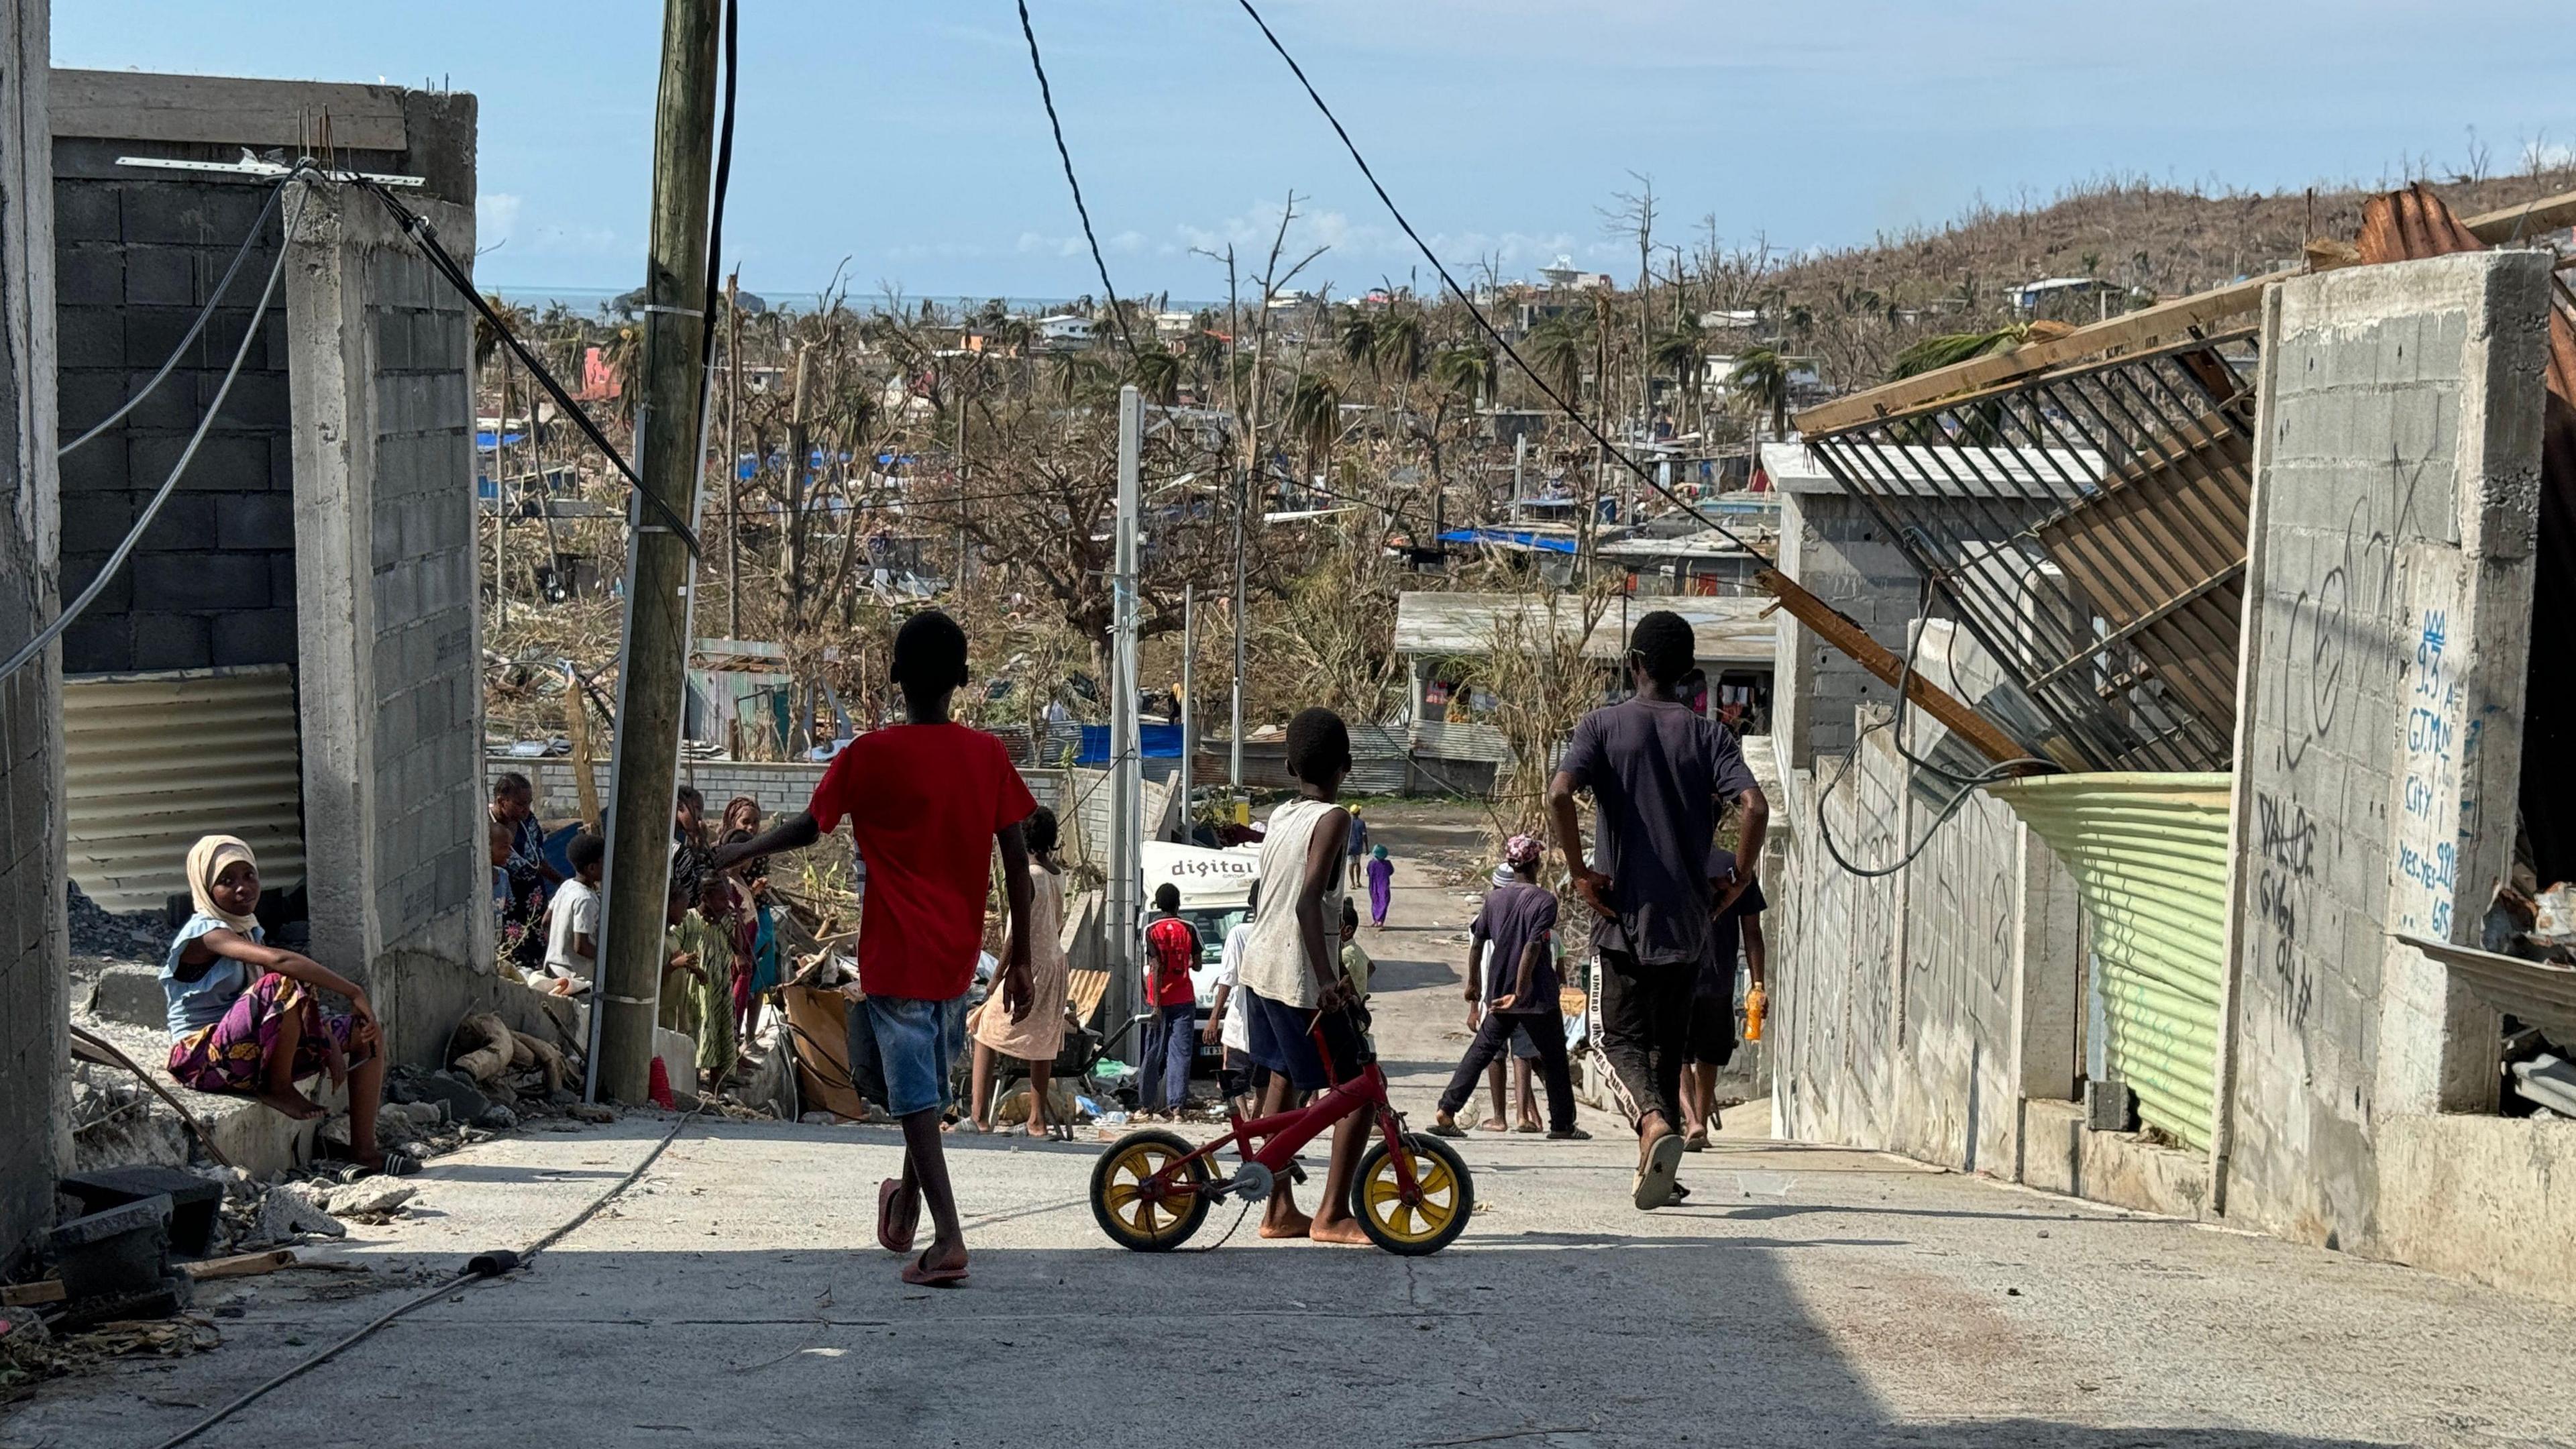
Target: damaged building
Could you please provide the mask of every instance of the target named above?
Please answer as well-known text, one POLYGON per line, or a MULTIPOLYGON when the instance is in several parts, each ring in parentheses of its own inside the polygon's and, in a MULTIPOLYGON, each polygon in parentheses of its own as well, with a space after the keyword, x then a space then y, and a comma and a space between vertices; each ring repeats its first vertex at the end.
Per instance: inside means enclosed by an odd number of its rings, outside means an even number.
MULTIPOLYGON (((50 1181, 66 1168, 64 875, 116 913, 159 913, 185 894, 183 852, 201 833, 238 833, 260 852, 266 921, 369 989, 398 1063, 434 1060, 460 1017, 500 999, 485 879, 469 308, 373 194, 344 180, 280 177, 278 164, 321 155, 336 172, 387 175, 456 256, 472 256, 477 111, 472 96, 373 86, 59 70, 46 73, 42 8, 10 53, 39 57, 33 73, 9 66, 6 150, 6 272, 36 283, 8 293, 15 509, 0 572, 0 636, 28 639, 101 574, 155 492, 187 458, 172 495, 57 646, 4 684, 10 921, 1 1066, 1 1256, 51 1220, 50 1181), (57 442, 79 439, 143 391, 166 362, 168 374, 114 423, 55 461, 57 442)), ((123 1011, 157 1031, 157 995, 127 982, 123 1011)))
POLYGON ((2566 722, 2564 630, 2544 629, 2571 577, 2567 501, 2576 494, 2576 332, 2547 235, 2576 217, 2576 196, 2459 221, 2419 189, 2375 201, 2351 264, 2249 281, 1822 405, 1766 464, 1783 485, 1782 567, 2017 745, 2017 756, 1970 748, 1804 627, 1784 624, 1775 674, 1783 794, 1774 811, 1774 1116, 1784 1136, 1867 1145, 2067 1193, 2229 1223, 2566 1299, 2576 1294, 2576 1121, 2552 1105, 2560 1056, 2576 1045, 2576 969, 2535 948, 2534 894, 2576 873, 2562 840, 2571 814, 2555 747, 2566 722))

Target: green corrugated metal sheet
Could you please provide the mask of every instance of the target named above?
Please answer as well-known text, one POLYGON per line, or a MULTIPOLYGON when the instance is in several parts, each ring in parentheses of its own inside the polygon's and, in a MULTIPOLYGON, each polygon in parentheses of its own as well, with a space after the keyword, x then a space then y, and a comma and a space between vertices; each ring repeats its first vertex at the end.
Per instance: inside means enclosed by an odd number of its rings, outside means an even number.
POLYGON ((2076 880, 2087 912, 2108 1025, 2105 1053, 2108 1069, 2137 1092, 2141 1119, 2202 1150, 2210 1144, 2219 1040, 2231 777, 2223 773, 2085 773, 2017 780, 1991 787, 2059 856, 2076 880))

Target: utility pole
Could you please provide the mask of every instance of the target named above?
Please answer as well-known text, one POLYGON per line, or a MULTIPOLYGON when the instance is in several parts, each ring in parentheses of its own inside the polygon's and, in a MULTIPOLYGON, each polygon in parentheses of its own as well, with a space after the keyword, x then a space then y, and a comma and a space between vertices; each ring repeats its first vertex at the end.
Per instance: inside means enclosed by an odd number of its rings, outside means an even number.
POLYGON ((726 293, 727 402, 725 440, 725 466, 728 492, 727 565, 728 638, 741 639, 739 530, 742 523, 738 437, 740 402, 740 352, 739 267, 728 278, 726 293))
POLYGON ((504 462, 510 391, 510 354, 501 348, 498 359, 501 365, 498 417, 496 425, 492 467, 495 491, 494 594, 496 632, 507 625, 507 605, 505 540, 509 506, 509 487, 504 462))
POLYGON ((632 1104, 646 1100, 662 971, 679 737, 690 647, 690 592, 694 570, 688 541, 663 520, 694 518, 704 460, 706 272, 718 51, 717 0, 666 0, 657 109, 643 351, 643 402, 637 430, 640 482, 669 512, 630 500, 629 552, 610 814, 605 916, 593 997, 590 1095, 632 1104))
POLYGON ((1142 808, 1136 669, 1137 601, 1137 532, 1140 503, 1141 397, 1132 384, 1120 388, 1118 420, 1118 473, 1113 574, 1113 608, 1111 766, 1111 843, 1108 890, 1109 961, 1123 990, 1134 984, 1140 916, 1142 808))
POLYGON ((1233 657, 1231 696, 1229 786, 1239 799, 1243 788, 1243 737, 1245 725, 1245 684, 1247 649, 1247 578, 1246 555, 1249 492, 1248 475, 1238 467, 1236 481, 1233 600, 1233 657))
POLYGON ((1184 655, 1182 667, 1180 710, 1181 752, 1178 776, 1185 836, 1189 834, 1193 793, 1194 740, 1196 633, 1194 584, 1184 583, 1184 655))
POLYGON ((785 550, 789 577, 789 632, 800 628, 804 620, 805 588, 804 552, 807 503, 807 472, 811 450, 807 407, 811 343, 798 347, 792 394, 787 443, 788 527, 785 550))

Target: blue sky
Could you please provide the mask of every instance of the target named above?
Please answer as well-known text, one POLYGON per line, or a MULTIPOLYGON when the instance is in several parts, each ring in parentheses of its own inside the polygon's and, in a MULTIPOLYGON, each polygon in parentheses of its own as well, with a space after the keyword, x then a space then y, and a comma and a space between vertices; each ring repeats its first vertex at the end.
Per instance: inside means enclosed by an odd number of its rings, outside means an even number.
MULTIPOLYGON (((1799 247, 1846 244, 2108 172, 2265 189, 2395 177, 2416 157, 2444 173, 2465 166, 2472 130, 2502 168, 2530 145, 2576 146, 2576 32, 2562 0, 2254 0, 2110 5, 2094 0, 1874 0, 1758 6, 1698 0, 1269 0, 1261 7, 1453 270, 1483 255, 1514 276, 1566 253, 1606 271, 1633 272, 1633 247, 1611 237, 1599 211, 1641 171, 1661 195, 1664 233, 1799 247)), ((1009 0, 743 0, 744 83, 728 240, 752 291, 810 292, 842 266, 857 293, 1046 296, 1096 291, 1009 0)), ((60 65, 454 86, 480 97, 483 283, 528 289, 632 286, 641 278, 660 7, 645 0, 442 0, 430 5, 298 0, 55 0, 54 59, 60 65)), ((1224 276, 1192 247, 1264 248, 1284 195, 1301 196, 1300 239, 1333 248, 1308 275, 1344 293, 1408 275, 1416 260, 1289 76, 1231 0, 1033 0, 1032 11, 1084 190, 1120 293, 1221 297, 1224 276)))

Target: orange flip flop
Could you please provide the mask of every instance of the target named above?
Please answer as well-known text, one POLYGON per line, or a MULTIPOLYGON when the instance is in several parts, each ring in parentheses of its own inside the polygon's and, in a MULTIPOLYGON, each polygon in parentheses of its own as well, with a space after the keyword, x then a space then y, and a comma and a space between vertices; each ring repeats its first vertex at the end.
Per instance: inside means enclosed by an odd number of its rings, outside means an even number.
POLYGON ((934 1268, 927 1266, 925 1254, 907 1265, 899 1274, 901 1281, 912 1286, 951 1288, 963 1286, 967 1282, 969 1274, 965 1267, 934 1268))

